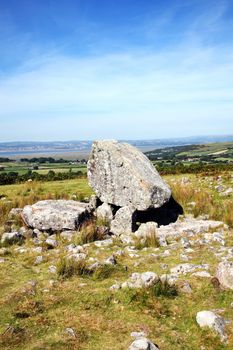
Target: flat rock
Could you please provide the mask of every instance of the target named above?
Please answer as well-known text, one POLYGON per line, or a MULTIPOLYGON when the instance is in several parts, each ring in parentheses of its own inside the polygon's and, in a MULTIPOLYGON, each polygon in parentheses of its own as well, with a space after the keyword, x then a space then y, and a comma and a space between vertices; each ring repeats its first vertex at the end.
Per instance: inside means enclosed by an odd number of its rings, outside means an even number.
POLYGON ((70 200, 43 200, 45 201, 40 201, 32 205, 25 206, 22 213, 22 217, 27 226, 41 230, 49 231, 76 230, 80 225, 90 214, 90 210, 88 204, 70 200))
POLYGON ((158 275, 156 273, 149 271, 141 273, 133 273, 130 277, 128 281, 124 282, 121 286, 123 288, 145 288, 150 287, 158 283, 159 279, 158 275))
POLYGON ((171 198, 171 190, 164 180, 160 176, 147 157, 141 152, 134 147, 128 144, 115 141, 105 141, 96 141, 93 143, 92 150, 88 163, 88 177, 89 183, 101 201, 120 207, 131 206, 138 210, 145 210, 150 207, 159 208, 171 198))

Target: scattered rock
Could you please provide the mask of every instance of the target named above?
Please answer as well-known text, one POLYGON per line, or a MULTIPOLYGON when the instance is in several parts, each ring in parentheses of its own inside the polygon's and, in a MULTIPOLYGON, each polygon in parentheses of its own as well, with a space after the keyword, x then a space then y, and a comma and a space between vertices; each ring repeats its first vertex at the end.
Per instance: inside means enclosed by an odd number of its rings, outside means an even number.
POLYGON ((9 213, 9 215, 8 213, 9 218, 15 217, 19 217, 22 212, 23 209, 21 208, 12 208, 9 213))
POLYGON ((211 328, 217 332, 220 336, 222 341, 226 341, 227 338, 226 337, 224 329, 226 322, 223 318, 215 314, 214 312, 210 311, 199 311, 196 316, 196 320, 200 327, 207 327, 211 328))
POLYGON ((34 264, 37 265, 43 262, 44 258, 43 260, 43 256, 37 256, 35 260, 34 264))
POLYGON ((59 245, 58 244, 57 240, 56 240, 52 238, 47 238, 45 241, 46 244, 49 249, 55 248, 59 245))
POLYGON ((133 273, 129 279, 129 280, 125 282, 120 286, 123 288, 137 288, 150 287, 157 283, 159 280, 159 278, 157 274, 153 272, 147 271, 149 272, 139 273, 133 273))
POLYGON ((219 264, 217 268, 216 275, 216 276, 221 285, 225 288, 233 290, 233 262, 222 262, 220 263, 219 264))
POLYGON ((111 265, 116 265, 117 263, 117 261, 114 255, 111 256, 104 261, 104 264, 111 265))
POLYGON ((196 271, 198 272, 194 272, 192 275, 192 276, 204 278, 210 278, 212 277, 210 273, 207 271, 196 271))
POLYGON ((156 229, 158 228, 158 224, 154 222, 146 222, 148 223, 143 223, 141 224, 136 232, 134 232, 134 236, 136 236, 138 238, 145 238, 152 235, 156 236, 156 229))
POLYGON ((113 244, 113 239, 110 238, 108 239, 95 241, 94 244, 96 247, 105 247, 109 246, 113 244))
POLYGON ((73 338, 76 338, 76 331, 75 333, 74 329, 70 328, 65 328, 64 333, 73 338))
POLYGON ((72 240, 75 233, 75 231, 62 231, 60 235, 60 237, 68 241, 69 242, 72 240))
POLYGON ((183 293, 190 294, 193 292, 191 287, 188 281, 183 281, 180 286, 180 289, 183 293))
POLYGON ((197 269, 203 269, 207 270, 209 267, 209 265, 208 264, 204 264, 200 265, 194 264, 185 263, 175 266, 175 267, 170 269, 171 274, 181 274, 186 275, 188 273, 192 272, 197 269))
POLYGON ((23 242, 25 238, 18 232, 6 232, 5 234, 4 232, 1 238, 1 244, 5 245, 6 244, 12 245, 13 244, 17 243, 21 243, 23 242))
POLYGON ((139 337, 141 338, 138 338, 130 345, 129 350, 159 350, 159 348, 155 345, 148 339, 144 337, 139 337))
POLYGON ((49 265, 48 271, 51 273, 55 274, 57 271, 57 270, 56 266, 52 265, 50 267, 49 265))

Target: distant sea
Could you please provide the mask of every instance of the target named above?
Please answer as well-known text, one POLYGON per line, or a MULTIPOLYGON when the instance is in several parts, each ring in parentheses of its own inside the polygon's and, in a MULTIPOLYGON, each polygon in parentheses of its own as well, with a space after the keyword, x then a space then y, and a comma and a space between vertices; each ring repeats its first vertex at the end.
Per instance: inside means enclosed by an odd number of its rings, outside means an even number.
MULTIPOLYGON (((30 142, 22 142, 24 141, 16 142, 0 142, 0 157, 6 157, 15 159, 48 156, 56 158, 72 159, 78 159, 87 158, 91 149, 92 141, 88 140, 84 141, 56 141, 38 142, 34 141, 30 142)), ((119 142, 127 142, 138 148, 144 152, 156 149, 168 147, 196 144, 202 144, 216 142, 233 142, 233 135, 219 135, 211 136, 206 136, 186 137, 180 138, 160 139, 144 140, 122 140, 119 142)))

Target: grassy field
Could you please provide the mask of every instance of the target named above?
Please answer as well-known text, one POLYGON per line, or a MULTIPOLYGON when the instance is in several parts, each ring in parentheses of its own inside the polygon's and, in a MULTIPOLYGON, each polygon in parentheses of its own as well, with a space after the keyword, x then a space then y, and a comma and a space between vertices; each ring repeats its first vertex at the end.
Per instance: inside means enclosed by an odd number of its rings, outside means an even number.
POLYGON ((161 149, 156 149, 152 151, 146 152, 147 156, 152 160, 159 162, 164 161, 168 163, 168 164, 175 161, 181 161, 185 164, 196 163, 202 161, 206 163, 227 162, 233 162, 233 142, 221 142, 217 143, 212 143, 200 145, 193 145, 168 147, 161 149))
MULTIPOLYGON (((186 275, 180 280, 188 280, 193 290, 191 294, 183 293, 178 287, 178 294, 173 296, 157 295, 148 290, 132 290, 128 289, 112 292, 108 288, 116 282, 123 282, 134 272, 154 271, 160 275, 168 272, 170 268, 180 263, 181 247, 170 250, 170 256, 160 256, 167 248, 157 248, 151 247, 137 251, 138 258, 133 258, 123 250, 127 246, 116 239, 110 247, 98 248, 92 243, 86 248, 89 257, 102 261, 117 251, 125 252, 117 257, 118 263, 117 267, 92 276, 84 275, 65 278, 48 270, 50 266, 58 266, 65 253, 65 245, 69 243, 58 237, 59 245, 57 249, 48 250, 44 247, 42 252, 43 262, 36 266, 35 261, 38 254, 30 248, 35 247, 29 239, 21 248, 25 248, 25 252, 20 252, 17 245, 7 247, 5 251, 0 250, 0 258, 6 259, 4 263, 0 263, 0 349, 38 350, 51 349, 110 350, 108 349, 127 350, 132 340, 130 333, 134 331, 144 331, 152 341, 158 344, 161 350, 173 349, 182 350, 218 350, 222 349, 229 350, 233 349, 233 322, 225 326, 229 343, 223 344, 213 331, 199 328, 195 320, 196 313, 201 310, 219 309, 223 317, 233 321, 233 309, 231 305, 233 298, 233 291, 217 291, 208 279, 186 275), (73 328, 75 335, 65 333, 65 328, 73 328), (36 286, 30 281, 36 281, 36 286)), ((175 198, 183 205, 186 215, 191 213, 195 216, 206 214, 215 219, 220 219, 233 227, 233 195, 223 196, 218 187, 229 188, 233 184, 233 173, 225 173, 220 177, 194 175, 180 176, 165 176, 172 188, 175 198)), ((11 207, 23 206, 44 198, 73 198, 82 199, 89 196, 92 192, 85 179, 42 183, 29 183, 5 186, 0 186, 0 194, 1 226, 5 222, 7 214, 11 207)), ((190 263, 210 263, 210 273, 214 275, 218 259, 214 254, 214 249, 199 245, 190 256, 190 263)), ((227 232, 227 244, 233 247, 233 231, 231 227, 227 232)), ((214 248, 218 243, 213 243, 214 248)))
POLYGON ((33 168, 33 164, 31 165, 27 163, 23 162, 14 162, 4 163, 5 162, 1 163, 0 172, 1 173, 17 172, 20 176, 26 173, 30 170, 42 174, 46 174, 51 170, 57 173, 60 172, 67 172, 71 171, 73 172, 82 171, 85 175, 86 171, 86 167, 85 165, 64 163, 47 163, 39 165, 38 166, 38 170, 34 169, 33 168), (1 167, 3 167, 2 171, 1 167))

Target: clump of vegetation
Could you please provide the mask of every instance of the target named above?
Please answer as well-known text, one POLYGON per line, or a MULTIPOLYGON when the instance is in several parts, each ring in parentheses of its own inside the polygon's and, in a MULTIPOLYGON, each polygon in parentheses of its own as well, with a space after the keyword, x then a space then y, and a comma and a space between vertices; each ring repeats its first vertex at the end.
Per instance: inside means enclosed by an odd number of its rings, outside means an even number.
POLYGON ((93 275, 93 279, 96 280, 103 280, 111 277, 113 274, 120 273, 120 274, 125 272, 125 270, 123 266, 119 264, 115 265, 107 264, 102 264, 94 271, 93 275))
POLYGON ((151 289, 151 293, 156 297, 174 298, 174 297, 178 296, 178 291, 177 287, 173 284, 169 284, 167 280, 163 281, 160 280, 159 282, 154 285, 151 289))
POLYGON ((69 278, 73 276, 81 276, 88 275, 91 273, 90 272, 87 267, 86 261, 84 260, 76 260, 73 258, 68 258, 64 257, 60 259, 57 265, 57 275, 63 278, 69 278))
POLYGON ((161 246, 159 244, 158 238, 157 238, 155 233, 149 233, 146 237, 142 238, 136 237, 134 240, 134 245, 136 249, 140 250, 144 248, 155 247, 157 247, 161 246))
POLYGON ((80 245, 82 245, 93 242, 97 240, 101 240, 104 239, 103 233, 102 231, 98 229, 98 225, 96 224, 95 220, 89 220, 83 224, 81 229, 80 232, 78 232, 75 238, 75 244, 80 245))
POLYGON ((176 182, 174 186, 171 182, 171 184, 173 195, 177 202, 181 204, 184 209, 185 213, 189 213, 194 215, 194 217, 198 217, 200 215, 208 215, 210 219, 219 220, 224 222, 233 228, 233 204, 232 200, 228 200, 220 198, 213 193, 207 188, 201 187, 203 188, 198 189, 193 182, 188 183, 184 184, 182 183, 176 182), (188 206, 190 202, 196 203, 193 207, 188 206))

